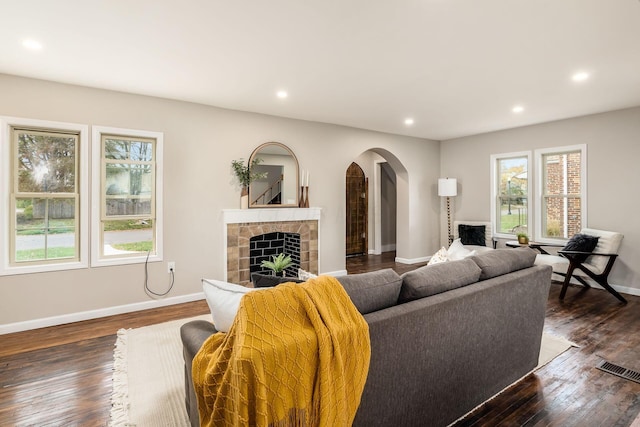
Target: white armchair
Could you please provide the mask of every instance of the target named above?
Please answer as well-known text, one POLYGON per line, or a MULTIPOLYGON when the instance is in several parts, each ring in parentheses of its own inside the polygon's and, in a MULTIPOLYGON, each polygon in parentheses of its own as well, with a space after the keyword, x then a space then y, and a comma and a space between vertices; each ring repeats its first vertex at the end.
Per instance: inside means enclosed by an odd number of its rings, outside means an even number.
POLYGON ((586 279, 590 278, 612 294, 623 303, 628 302, 608 282, 608 276, 618 255, 619 249, 624 235, 620 233, 587 228, 583 228, 579 233, 599 237, 596 248, 590 253, 559 250, 558 255, 546 254, 537 254, 535 265, 551 265, 554 273, 564 277, 563 287, 560 294, 560 299, 564 298, 569 284, 572 277, 588 288, 590 286, 586 279), (589 255, 583 261, 574 255, 589 255))
POLYGON ((475 245, 465 245, 465 248, 472 250, 476 250, 476 253, 480 253, 495 248, 495 245, 492 232, 492 227, 491 222, 458 220, 460 221, 454 221, 454 229, 452 230, 453 238, 454 240, 459 238, 459 225, 485 226, 485 246, 475 245))

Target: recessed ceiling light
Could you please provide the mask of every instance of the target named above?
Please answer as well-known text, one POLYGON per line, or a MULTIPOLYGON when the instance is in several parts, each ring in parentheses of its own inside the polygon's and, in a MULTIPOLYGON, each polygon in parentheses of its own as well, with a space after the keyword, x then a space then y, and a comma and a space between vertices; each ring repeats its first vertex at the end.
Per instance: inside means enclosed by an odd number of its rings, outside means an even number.
POLYGON ((25 48, 32 50, 41 50, 43 47, 41 43, 36 40, 32 39, 25 39, 22 44, 25 48))
POLYGON ((520 105, 517 105, 513 107, 512 110, 514 113, 520 113, 524 111, 524 107, 520 105))
POLYGON ((283 99, 288 97, 288 93, 286 91, 282 90, 281 90, 276 93, 277 97, 283 99))
POLYGON ((580 72, 576 73, 572 76, 572 80, 576 82, 581 82, 586 80, 589 78, 589 74, 586 72, 580 72))
POLYGON ((414 124, 414 119, 412 118, 407 118, 407 120, 406 118, 404 122, 405 124, 405 125, 409 126, 414 124))

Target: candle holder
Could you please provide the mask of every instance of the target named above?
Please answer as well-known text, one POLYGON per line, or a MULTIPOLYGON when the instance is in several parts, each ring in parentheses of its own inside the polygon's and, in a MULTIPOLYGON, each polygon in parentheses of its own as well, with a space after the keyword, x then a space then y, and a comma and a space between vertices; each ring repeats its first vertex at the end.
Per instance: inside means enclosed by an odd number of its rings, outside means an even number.
POLYGON ((304 186, 301 186, 300 189, 300 197, 298 205, 299 208, 303 208, 305 207, 304 186))
POLYGON ((309 188, 307 185, 305 188, 306 192, 305 190, 304 206, 305 208, 309 208, 309 188))

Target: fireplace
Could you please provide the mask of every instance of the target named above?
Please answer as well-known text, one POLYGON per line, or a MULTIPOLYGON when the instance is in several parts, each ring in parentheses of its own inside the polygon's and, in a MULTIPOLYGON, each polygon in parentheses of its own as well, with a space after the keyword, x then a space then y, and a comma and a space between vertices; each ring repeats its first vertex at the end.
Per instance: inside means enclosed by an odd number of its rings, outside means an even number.
POLYGON ((285 271, 287 277, 296 277, 298 269, 300 266, 300 235, 297 233, 275 232, 255 236, 250 238, 250 273, 272 274, 272 270, 261 267, 262 261, 272 261, 273 257, 280 254, 284 254, 291 257, 292 263, 285 271))
POLYGON ((251 240, 256 237, 275 233, 276 237, 280 235, 298 236, 298 266, 287 274, 296 276, 298 267, 317 275, 319 260, 319 244, 320 208, 262 208, 260 209, 223 210, 223 223, 226 246, 224 251, 225 257, 225 281, 251 287, 250 275, 252 271, 251 240))

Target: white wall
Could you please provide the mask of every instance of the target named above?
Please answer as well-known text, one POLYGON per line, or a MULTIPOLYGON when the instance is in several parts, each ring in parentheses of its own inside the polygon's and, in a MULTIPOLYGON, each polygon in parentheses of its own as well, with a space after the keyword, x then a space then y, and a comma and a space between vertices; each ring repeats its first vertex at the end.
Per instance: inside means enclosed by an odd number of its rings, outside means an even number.
POLYGON ((396 211, 397 205, 395 171, 385 162, 380 164, 381 180, 380 178, 381 202, 381 242, 383 251, 394 250, 396 246, 396 224, 397 220, 396 211))
POLYGON ((624 238, 619 257, 610 276, 610 282, 615 285, 622 286, 622 290, 640 294, 640 225, 636 218, 640 209, 640 200, 637 187, 640 182, 640 107, 576 118, 445 141, 441 143, 441 175, 458 178, 459 194, 454 198, 455 219, 490 221, 490 155, 495 154, 587 143, 588 227, 623 232, 624 238))
MULTIPOLYGON (((373 149, 392 153, 408 172, 406 177, 398 178, 406 193, 398 212, 403 227, 398 229, 398 256, 409 260, 422 258, 436 252, 439 241, 439 202, 434 185, 439 175, 439 142, 331 125, 228 110, 189 103, 68 85, 4 75, 0 75, 0 115, 164 132, 164 247, 165 262, 149 265, 150 284, 157 289, 164 289, 168 284, 166 261, 176 261, 176 283, 169 296, 184 296, 201 292, 201 277, 223 278, 221 209, 240 207, 240 192, 230 168, 232 159, 247 158, 258 145, 268 141, 278 141, 290 147, 296 155, 302 168, 310 171, 310 205, 322 208, 320 272, 339 271, 345 269, 345 172, 350 163, 363 152, 373 149)), ((0 324, 7 324, 150 301, 143 289, 144 269, 142 264, 48 273, 0 277, 0 324)))

